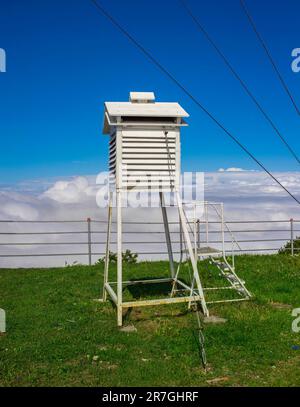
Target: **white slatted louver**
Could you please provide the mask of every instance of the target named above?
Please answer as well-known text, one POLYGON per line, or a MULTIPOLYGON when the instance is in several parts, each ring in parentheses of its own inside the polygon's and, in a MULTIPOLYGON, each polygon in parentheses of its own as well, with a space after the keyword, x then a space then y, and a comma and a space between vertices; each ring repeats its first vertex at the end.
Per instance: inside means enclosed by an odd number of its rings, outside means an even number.
POLYGON ((149 189, 169 191, 176 188, 178 191, 180 170, 180 127, 187 125, 182 118, 189 115, 176 103, 156 103, 153 92, 130 92, 130 102, 106 102, 103 134, 110 134, 109 155, 109 169, 111 177, 111 181, 115 179, 116 189, 132 189, 145 190, 149 189))

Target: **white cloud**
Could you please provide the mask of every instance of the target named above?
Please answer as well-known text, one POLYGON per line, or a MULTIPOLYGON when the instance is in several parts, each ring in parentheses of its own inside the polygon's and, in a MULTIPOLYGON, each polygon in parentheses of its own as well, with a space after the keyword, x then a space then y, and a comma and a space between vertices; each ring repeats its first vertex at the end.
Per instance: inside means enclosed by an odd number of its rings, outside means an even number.
POLYGON ((72 180, 68 181, 58 181, 51 187, 43 193, 42 197, 47 197, 55 201, 63 203, 78 203, 85 199, 88 194, 86 193, 89 189, 89 183, 86 177, 77 177, 72 180))
POLYGON ((15 202, 10 202, 4 205, 3 204, 2 211, 4 216, 8 219, 33 220, 37 220, 38 218, 38 210, 35 208, 25 203, 15 202))
POLYGON ((221 168, 217 171, 222 172, 242 172, 255 171, 253 170, 248 170, 236 167, 230 167, 226 169, 222 168, 221 168))

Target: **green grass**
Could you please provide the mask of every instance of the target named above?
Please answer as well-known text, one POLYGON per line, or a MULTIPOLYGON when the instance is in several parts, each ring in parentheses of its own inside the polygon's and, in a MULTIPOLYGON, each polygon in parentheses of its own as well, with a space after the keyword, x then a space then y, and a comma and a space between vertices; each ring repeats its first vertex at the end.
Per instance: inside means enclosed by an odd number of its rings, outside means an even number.
MULTIPOLYGON (((94 267, 80 266, 63 268, 0 270, 0 307, 7 311, 7 334, 0 336, 0 386, 206 386, 210 385, 229 386, 300 386, 300 350, 293 350, 292 345, 300 345, 300 335, 291 332, 291 308, 300 307, 300 258, 281 255, 268 256, 239 256, 236 261, 237 271, 256 298, 249 302, 221 305, 210 307, 211 314, 226 318, 225 325, 205 325, 206 351, 209 365, 206 373, 200 363, 196 337, 196 321, 194 313, 186 312, 186 305, 179 305, 134 309, 124 322, 136 326, 138 332, 130 333, 120 332, 116 326, 116 313, 111 303, 100 304, 92 300, 99 297, 103 274, 102 266, 94 267), (208 381, 223 378, 214 382, 208 381)), ((163 262, 128 265, 125 272, 131 278, 168 276, 168 264, 163 262)), ((133 291, 126 296, 145 296, 145 292, 133 291)), ((206 271, 203 275, 207 285, 211 284, 211 278, 206 271)))

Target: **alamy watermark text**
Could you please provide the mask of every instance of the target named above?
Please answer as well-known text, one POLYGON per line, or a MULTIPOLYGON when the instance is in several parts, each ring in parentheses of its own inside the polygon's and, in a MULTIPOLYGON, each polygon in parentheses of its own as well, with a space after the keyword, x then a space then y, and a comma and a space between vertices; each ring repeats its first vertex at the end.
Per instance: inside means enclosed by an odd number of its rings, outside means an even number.
POLYGON ((300 72, 300 48, 296 48, 292 50, 292 54, 291 54, 293 58, 294 58, 292 62, 291 67, 293 71, 293 72, 298 73, 300 72))
POLYGON ((4 49, 2 48, 0 48, 0 73, 5 73, 6 71, 6 53, 4 49))

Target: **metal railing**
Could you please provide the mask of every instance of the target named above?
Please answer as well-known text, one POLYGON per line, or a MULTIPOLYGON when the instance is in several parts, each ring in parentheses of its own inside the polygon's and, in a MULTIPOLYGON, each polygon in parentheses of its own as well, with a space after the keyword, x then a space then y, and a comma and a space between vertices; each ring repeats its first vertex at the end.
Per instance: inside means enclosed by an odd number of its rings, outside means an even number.
MULTIPOLYGON (((105 255, 106 229, 106 221, 88 219, 86 220, 50 220, 28 221, 0 220, 0 258, 37 257, 66 257, 79 258, 90 265, 101 256, 105 255), (81 248, 75 251, 71 250, 73 246, 81 248), (48 248, 41 251, 39 247, 48 248), (47 230, 50 224, 52 229, 47 230), (68 249, 61 251, 64 247, 68 249)), ((243 220, 225 221, 231 227, 225 230, 225 244, 232 245, 232 234, 241 246, 235 249, 235 254, 242 253, 252 253, 277 252, 286 242, 290 242, 290 249, 291 255, 297 254, 300 249, 295 246, 298 232, 300 236, 300 220, 290 219, 273 221, 267 220, 243 220)), ((167 251, 164 238, 163 222, 154 222, 127 221, 123 222, 124 227, 123 238, 124 250, 129 249, 144 257, 157 255, 167 257, 167 251), (150 245, 150 250, 145 250, 142 246, 150 245)), ((179 224, 178 220, 169 222, 174 254, 180 254, 179 224)), ((208 222, 212 228, 209 233, 216 234, 216 239, 209 241, 213 244, 222 245, 222 240, 217 238, 218 230, 213 230, 214 225, 219 225, 219 221, 208 222)), ((201 234, 206 232, 199 229, 199 240, 201 234)), ((206 222, 199 220, 199 225, 206 222)), ((113 237, 117 231, 112 230, 113 237)), ((112 245, 117 242, 113 238, 112 245)))

